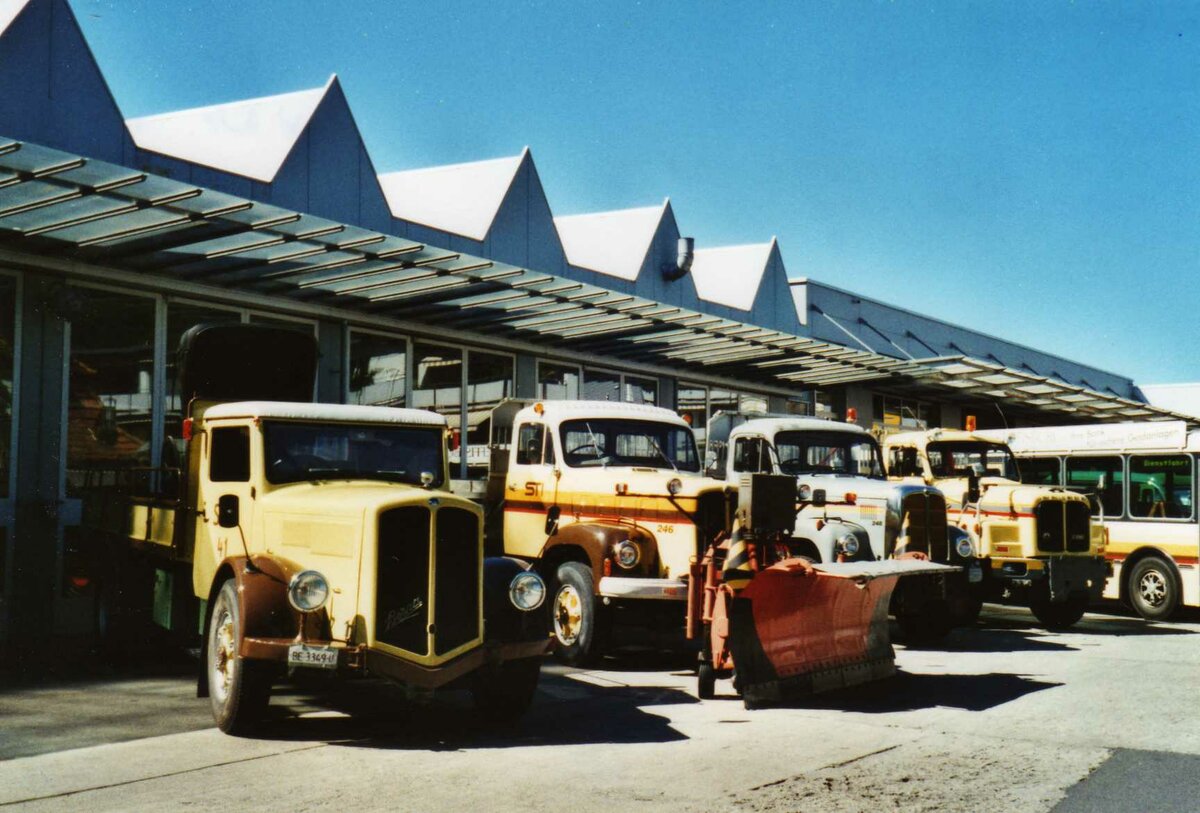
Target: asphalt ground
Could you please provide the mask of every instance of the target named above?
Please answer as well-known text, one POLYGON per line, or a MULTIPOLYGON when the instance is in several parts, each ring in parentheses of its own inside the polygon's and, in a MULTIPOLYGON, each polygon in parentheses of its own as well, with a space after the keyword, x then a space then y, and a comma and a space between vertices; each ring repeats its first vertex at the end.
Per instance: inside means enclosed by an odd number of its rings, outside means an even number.
POLYGON ((277 687, 266 723, 253 739, 228 738, 213 729, 207 701, 195 698, 195 665, 184 653, 160 654, 111 666, 83 657, 45 673, 0 671, 0 807, 32 810, 325 809, 498 810, 630 810, 863 811, 871 810, 1200 811, 1194 791, 1199 759, 1200 617, 1193 613, 1172 624, 1150 624, 1125 616, 1091 613, 1074 629, 1056 634, 1039 629, 1025 611, 988 606, 981 624, 924 649, 896 646, 900 674, 893 679, 772 709, 746 711, 724 682, 715 701, 697 701, 689 656, 628 652, 585 671, 547 662, 535 706, 514 731, 482 728, 461 692, 415 697, 384 681, 277 687))

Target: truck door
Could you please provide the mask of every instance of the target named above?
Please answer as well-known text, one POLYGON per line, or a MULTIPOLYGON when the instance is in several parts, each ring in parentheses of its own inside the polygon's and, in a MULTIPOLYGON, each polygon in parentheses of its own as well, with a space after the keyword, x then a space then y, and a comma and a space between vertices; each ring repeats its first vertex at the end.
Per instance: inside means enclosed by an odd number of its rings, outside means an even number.
POLYGON ((730 457, 730 465, 734 473, 772 473, 772 464, 769 447, 762 437, 738 437, 735 442, 732 455, 730 457))
MULTIPOLYGON (((248 424, 210 427, 207 434, 206 452, 201 461, 199 510, 204 516, 213 565, 217 564, 225 558, 243 555, 243 533, 247 544, 262 537, 254 528, 256 491, 251 481, 252 460, 251 428, 248 424), (229 527, 222 527, 221 518, 222 510, 234 524, 229 527)), ((197 546, 204 544, 198 538, 197 546)))
POLYGON ((504 553, 532 558, 539 554, 547 540, 546 525, 548 510, 556 504, 557 481, 554 476, 555 455, 552 439, 544 424, 536 421, 520 424, 515 432, 504 496, 504 553))

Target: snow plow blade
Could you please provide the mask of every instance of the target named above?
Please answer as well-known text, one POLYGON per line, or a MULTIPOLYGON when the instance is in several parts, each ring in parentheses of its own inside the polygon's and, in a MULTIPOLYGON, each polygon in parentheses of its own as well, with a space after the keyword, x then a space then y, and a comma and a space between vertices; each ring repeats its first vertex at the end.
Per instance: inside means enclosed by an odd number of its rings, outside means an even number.
POLYGON ((788 559, 756 573, 750 583, 733 597, 729 609, 727 645, 736 666, 737 682, 747 708, 771 705, 794 697, 834 690, 890 677, 895 673, 895 655, 889 638, 888 609, 892 593, 900 577, 922 574, 953 573, 959 568, 918 560, 892 560, 856 563, 812 564, 802 559, 788 559))

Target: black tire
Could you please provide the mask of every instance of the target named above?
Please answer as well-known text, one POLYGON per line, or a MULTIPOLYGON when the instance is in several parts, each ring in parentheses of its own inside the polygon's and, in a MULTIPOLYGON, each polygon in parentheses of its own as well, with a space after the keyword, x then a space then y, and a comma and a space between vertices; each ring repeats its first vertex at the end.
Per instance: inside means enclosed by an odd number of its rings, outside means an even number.
POLYGON ((1040 597, 1031 601, 1030 608, 1041 624, 1046 628, 1052 630, 1064 630, 1069 628, 1079 621, 1085 612, 1089 602, 1088 595, 1071 595, 1065 602, 1051 603, 1047 597, 1040 597))
POLYGON ((973 626, 978 620, 981 613, 983 602, 982 598, 969 597, 962 603, 957 612, 953 614, 953 626, 960 627, 973 626))
POLYGON ((549 603, 550 625, 555 643, 555 656, 565 664, 577 666, 587 663, 597 652, 597 637, 598 629, 596 600, 594 595, 592 574, 589 566, 576 562, 565 562, 559 566, 552 581, 551 598, 549 603))
POLYGON ((1172 616, 1180 604, 1180 590, 1173 571, 1167 562, 1156 556, 1150 556, 1139 560, 1130 573, 1126 585, 1128 599, 1133 609, 1144 619, 1154 621, 1166 620, 1172 616))
POLYGON ((905 643, 916 645, 932 643, 939 641, 946 637, 956 623, 947 606, 944 601, 930 601, 924 605, 919 612, 898 614, 896 619, 905 643))
POLYGON ((714 699, 715 695, 716 672, 711 663, 703 662, 699 664, 697 672, 697 694, 699 699, 704 700, 714 699))
POLYGON ((213 715, 219 729, 227 734, 242 736, 249 734, 260 720, 269 702, 273 664, 245 659, 237 654, 242 626, 235 582, 231 579, 224 583, 215 600, 209 622, 205 651, 207 679, 213 715))
POLYGON ((535 695, 542 661, 541 656, 515 660, 477 670, 472 680, 472 694, 475 707, 485 721, 491 724, 511 724, 516 722, 528 709, 535 695))

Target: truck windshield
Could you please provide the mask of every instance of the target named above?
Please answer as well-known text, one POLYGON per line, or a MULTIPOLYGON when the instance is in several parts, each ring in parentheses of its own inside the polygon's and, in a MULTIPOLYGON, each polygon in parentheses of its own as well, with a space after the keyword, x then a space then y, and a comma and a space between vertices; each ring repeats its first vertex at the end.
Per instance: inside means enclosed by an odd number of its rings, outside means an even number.
POLYGON ((368 425, 269 421, 264 424, 266 475, 268 482, 276 484, 329 479, 370 479, 421 485, 423 472, 433 477, 431 485, 439 486, 443 479, 443 434, 440 429, 394 425, 368 425))
POLYGON ((699 460, 692 434, 688 429, 662 422, 622 419, 582 419, 563 422, 559 431, 564 462, 571 467, 606 466, 631 466, 694 472, 699 472, 699 460))
POLYGON ((934 477, 963 477, 972 469, 980 476, 1000 477, 1013 480, 1020 480, 1016 461, 1006 445, 982 441, 938 441, 927 444, 926 455, 934 477))
POLYGON ((883 479, 883 472, 878 444, 873 438, 848 432, 824 431, 793 431, 778 433, 775 438, 775 447, 781 472, 792 475, 815 474, 848 475, 883 479))

